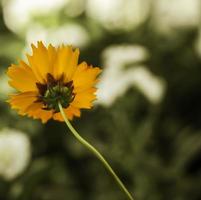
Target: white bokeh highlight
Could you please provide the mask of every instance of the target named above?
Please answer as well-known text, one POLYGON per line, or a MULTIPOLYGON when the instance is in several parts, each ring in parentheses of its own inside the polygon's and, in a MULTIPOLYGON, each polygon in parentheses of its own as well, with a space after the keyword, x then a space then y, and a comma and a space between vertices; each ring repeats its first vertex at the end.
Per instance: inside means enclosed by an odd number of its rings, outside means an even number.
POLYGON ((115 45, 107 48, 103 53, 104 69, 98 85, 98 90, 97 94, 98 98, 97 103, 108 106, 112 105, 118 97, 122 96, 130 87, 137 87, 142 94, 150 101, 150 103, 156 104, 160 102, 164 94, 166 85, 163 79, 152 74, 145 65, 139 63, 146 60, 149 56, 148 51, 144 47, 136 45, 115 45), (125 67, 129 65, 130 66, 127 70, 125 67))
POLYGON ((69 1, 67 0, 4 0, 2 1, 3 11, 3 15, 5 23, 10 30, 16 33, 21 33, 24 31, 31 21, 33 16, 48 15, 51 13, 57 12, 60 9, 69 1))
POLYGON ((180 28, 191 27, 195 27, 199 25, 200 23, 200 15, 201 1, 199 0, 155 0, 153 6, 154 4, 153 15, 153 19, 154 23, 153 23, 156 29, 162 32, 167 33, 174 31, 174 29, 180 28))
POLYGON ((110 30, 129 30, 137 27, 147 19, 150 9, 150 0, 88 0, 87 3, 86 8, 86 12, 88 16, 96 20, 101 23, 104 27, 110 30))
POLYGON ((51 43, 55 46, 62 44, 62 43, 72 45, 81 48, 85 47, 89 42, 90 41, 89 34, 84 27, 78 24, 72 23, 70 24, 65 24, 61 26, 58 27, 46 28, 38 24, 34 26, 29 29, 28 30, 26 34, 26 41, 28 45, 31 43, 37 43, 37 41, 42 41, 47 45, 51 43))
POLYGON ((11 180, 13 179, 23 172, 27 166, 30 160, 31 154, 31 147, 29 139, 23 132, 17 130, 11 129, 4 129, 0 131, 0 176, 1 176, 7 180, 11 180))

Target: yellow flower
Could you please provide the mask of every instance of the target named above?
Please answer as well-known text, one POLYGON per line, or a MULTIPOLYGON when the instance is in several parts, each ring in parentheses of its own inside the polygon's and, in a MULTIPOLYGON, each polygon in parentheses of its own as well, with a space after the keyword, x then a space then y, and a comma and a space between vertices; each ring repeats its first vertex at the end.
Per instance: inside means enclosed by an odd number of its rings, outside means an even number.
POLYGON ((97 76, 101 70, 97 67, 88 66, 86 62, 78 63, 79 49, 73 50, 71 46, 67 46, 63 45, 56 48, 50 44, 47 49, 42 42, 38 42, 38 46, 32 46, 33 55, 27 55, 28 60, 28 64, 21 60, 18 65, 11 65, 8 69, 7 73, 10 78, 9 84, 16 89, 19 93, 10 95, 10 99, 8 101, 13 109, 17 109, 19 114, 26 115, 35 119, 41 119, 44 124, 47 121, 52 118, 56 120, 63 121, 63 119, 59 111, 58 102, 61 104, 68 119, 72 120, 74 116, 79 117, 81 108, 89 109, 92 107, 92 103, 96 98, 95 92, 96 92, 95 84, 97 83, 97 76))

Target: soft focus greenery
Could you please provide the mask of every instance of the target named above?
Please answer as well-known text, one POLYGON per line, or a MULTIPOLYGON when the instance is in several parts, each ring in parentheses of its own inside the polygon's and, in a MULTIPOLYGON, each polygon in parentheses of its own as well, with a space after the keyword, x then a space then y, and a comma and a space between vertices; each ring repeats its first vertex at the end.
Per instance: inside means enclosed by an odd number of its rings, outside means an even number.
MULTIPOLYGON (((0 118, 0 131, 4 128, 10 128, 22 131, 31 139, 31 159, 22 173, 12 179, 6 179, 3 175, 0 179, 0 199, 5 200, 101 200, 122 200, 126 198, 99 161, 78 143, 67 130, 64 124, 52 120, 44 125, 39 121, 20 116, 6 104, 7 94, 13 91, 8 87, 5 73, 10 63, 17 63, 32 41, 47 39, 46 43, 51 42, 57 44, 68 41, 68 37, 71 37, 70 42, 81 48, 81 60, 85 60, 95 66, 102 66, 104 75, 105 62, 103 52, 112 45, 140 45, 148 51, 149 57, 143 61, 125 65, 122 77, 126 70, 143 65, 153 75, 163 80, 165 86, 162 98, 156 102, 151 102, 139 88, 131 83, 126 92, 117 97, 113 103, 107 106, 99 102, 91 111, 83 111, 81 118, 76 119, 72 122, 82 136, 92 143, 104 155, 125 184, 137 200, 201 200, 201 162, 200 158, 201 146, 201 59, 198 42, 199 28, 194 22, 184 25, 161 30, 162 24, 155 22, 161 17, 154 14, 153 1, 147 16, 138 22, 125 25, 126 21, 118 26, 105 26, 99 21, 87 14, 87 1, 67 1, 58 8, 41 14, 36 12, 21 29, 18 20, 5 13, 5 8, 9 3, 15 1, 9 1, 1 1, 0 18, 0 118), (16 27, 12 28, 5 24, 7 16, 16 27), (67 32, 57 33, 63 27, 68 27, 67 32), (78 28, 85 29, 83 35, 78 35, 83 31, 78 28), (75 26, 79 26, 76 30, 75 26)), ((46 6, 42 5, 40 10, 46 10, 46 6)), ((119 84, 117 80, 110 84, 119 84)))

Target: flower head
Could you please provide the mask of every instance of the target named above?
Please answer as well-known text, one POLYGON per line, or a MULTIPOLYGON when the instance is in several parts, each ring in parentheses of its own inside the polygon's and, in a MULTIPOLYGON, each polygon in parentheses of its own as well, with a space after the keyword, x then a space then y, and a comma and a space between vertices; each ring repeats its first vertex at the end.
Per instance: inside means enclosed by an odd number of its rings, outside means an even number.
POLYGON ((54 47, 50 44, 47 49, 42 42, 38 42, 37 46, 32 45, 33 55, 27 55, 28 60, 28 64, 21 60, 18 65, 11 65, 8 69, 7 73, 10 78, 9 84, 16 89, 19 93, 10 95, 10 99, 8 101, 13 109, 17 109, 19 114, 26 115, 35 119, 41 119, 44 124, 47 121, 52 118, 56 120, 63 121, 63 119, 59 111, 58 102, 61 104, 68 118, 72 120, 74 116, 80 117, 80 108, 90 109, 92 107, 92 103, 96 98, 95 94, 96 90, 95 85, 97 81, 97 77, 101 70, 97 67, 88 66, 86 62, 78 63, 79 49, 73 50, 71 46, 67 46, 63 45, 58 47, 54 47))

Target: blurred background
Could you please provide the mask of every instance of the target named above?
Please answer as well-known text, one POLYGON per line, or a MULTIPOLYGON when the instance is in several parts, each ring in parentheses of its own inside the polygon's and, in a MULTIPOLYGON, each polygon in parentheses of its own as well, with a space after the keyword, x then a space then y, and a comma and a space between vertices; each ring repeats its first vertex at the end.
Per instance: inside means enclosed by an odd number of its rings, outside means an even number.
POLYGON ((101 66, 103 70, 98 87, 98 98, 92 111, 82 111, 82 117, 73 121, 73 123, 82 136, 95 145, 111 164, 122 180, 137 200, 201 200, 201 194, 201 83, 201 0, 0 0, 0 170, 0 200, 121 200, 126 198, 98 160, 85 149, 71 136, 63 123, 51 121, 44 125, 40 121, 19 116, 5 102, 12 90, 7 83, 6 70, 11 63, 17 63, 19 59, 24 58, 25 52, 30 52, 30 43, 35 43, 39 40, 56 45, 63 43, 70 44, 81 49, 80 61, 85 60, 95 66, 101 66))

